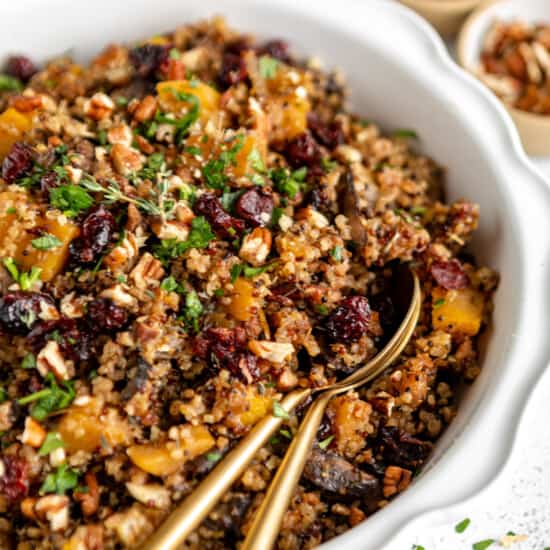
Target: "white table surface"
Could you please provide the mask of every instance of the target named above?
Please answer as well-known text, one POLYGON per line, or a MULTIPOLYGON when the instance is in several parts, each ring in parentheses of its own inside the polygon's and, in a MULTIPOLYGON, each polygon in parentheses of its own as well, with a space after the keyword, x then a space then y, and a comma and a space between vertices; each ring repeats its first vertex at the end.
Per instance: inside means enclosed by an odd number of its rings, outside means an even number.
MULTIPOLYGON (((464 506, 463 515, 456 520, 468 518, 472 521, 463 534, 457 534, 454 529, 456 521, 422 530, 408 529, 386 550, 413 550, 416 544, 427 550, 470 550, 475 542, 490 539, 499 540, 510 531, 527 537, 526 541, 513 543, 512 550, 544 550, 550 547, 550 366, 536 389, 526 410, 515 451, 503 475, 487 491, 464 506)), ((550 186, 550 158, 531 158, 532 162, 544 173, 550 186)), ((472 456, 472 464, 484 458, 482 448, 478 457, 472 456)), ((501 548, 499 542, 495 542, 489 550, 501 548)))

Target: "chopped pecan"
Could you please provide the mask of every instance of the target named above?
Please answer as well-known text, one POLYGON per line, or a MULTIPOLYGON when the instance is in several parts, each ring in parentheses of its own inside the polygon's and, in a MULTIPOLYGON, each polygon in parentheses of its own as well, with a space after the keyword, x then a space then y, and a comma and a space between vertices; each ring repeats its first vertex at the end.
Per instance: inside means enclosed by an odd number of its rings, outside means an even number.
POLYGON ((396 466, 388 466, 386 469, 383 482, 383 495, 387 498, 397 493, 404 491, 409 485, 412 478, 412 471, 396 466))
POLYGON ((240 258, 255 266, 259 266, 264 263, 271 250, 272 236, 269 229, 261 227, 257 227, 243 239, 239 253, 240 258))

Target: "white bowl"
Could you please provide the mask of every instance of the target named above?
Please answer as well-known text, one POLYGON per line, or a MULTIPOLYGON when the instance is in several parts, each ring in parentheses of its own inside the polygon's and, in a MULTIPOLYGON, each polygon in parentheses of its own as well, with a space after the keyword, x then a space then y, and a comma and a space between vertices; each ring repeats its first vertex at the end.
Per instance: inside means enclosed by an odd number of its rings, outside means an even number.
POLYGON ((402 6, 382 0, 329 2, 325 0, 239 0, 188 2, 177 0, 96 0, 89 2, 82 0, 23 0, 2 3, 0 45, 1 52, 25 52, 39 60, 70 49, 77 58, 86 58, 110 41, 123 41, 151 35, 203 16, 223 12, 234 26, 266 36, 288 39, 298 52, 320 56, 330 66, 340 66, 349 77, 355 110, 388 128, 415 128, 421 137, 420 147, 448 168, 448 198, 468 197, 481 204, 481 223, 472 246, 480 261, 499 270, 502 278, 496 298, 494 320, 485 351, 481 376, 463 397, 458 416, 439 442, 426 469, 406 492, 367 521, 323 546, 326 550, 335 548, 378 549, 410 522, 419 527, 443 519, 458 519, 461 503, 483 490, 502 470, 510 454, 520 413, 550 354, 548 333, 550 226, 550 192, 544 180, 527 161, 514 127, 502 106, 483 86, 452 63, 441 40, 426 22, 402 6))
MULTIPOLYGON (((460 64, 472 73, 477 74, 480 64, 480 55, 483 45, 484 37, 496 19, 507 21, 520 20, 530 23, 543 23, 550 24, 550 5, 548 0, 489 0, 480 5, 478 9, 470 15, 459 33, 457 51, 460 64)), ((525 149, 530 155, 550 155, 550 116, 536 114, 514 108, 505 104, 517 127, 525 149)))

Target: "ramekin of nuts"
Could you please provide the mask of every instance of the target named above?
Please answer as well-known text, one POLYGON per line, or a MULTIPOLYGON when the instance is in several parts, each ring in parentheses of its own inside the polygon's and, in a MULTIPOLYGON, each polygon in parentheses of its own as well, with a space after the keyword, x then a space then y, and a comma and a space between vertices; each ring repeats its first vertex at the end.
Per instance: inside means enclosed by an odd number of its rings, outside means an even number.
POLYGON ((451 37, 457 33, 466 16, 481 3, 481 0, 400 0, 402 4, 408 6, 428 20, 444 37, 451 37))
POLYGON ((550 6, 546 0, 523 0, 519 2, 511 0, 494 0, 483 4, 469 17, 461 31, 458 40, 458 58, 461 65, 474 74, 501 100, 515 122, 527 153, 534 155, 550 155, 550 6))

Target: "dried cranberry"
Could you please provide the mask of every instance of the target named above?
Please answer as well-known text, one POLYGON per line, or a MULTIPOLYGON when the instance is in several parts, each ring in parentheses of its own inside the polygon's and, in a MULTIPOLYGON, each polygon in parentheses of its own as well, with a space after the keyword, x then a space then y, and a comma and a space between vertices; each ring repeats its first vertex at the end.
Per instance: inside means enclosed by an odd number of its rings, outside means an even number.
POLYGON ((378 439, 378 451, 384 458, 386 462, 405 468, 416 469, 422 464, 430 452, 432 447, 431 443, 420 440, 394 426, 384 426, 379 430, 378 439))
POLYGON ((5 455, 1 458, 5 469, 4 475, 0 479, 0 493, 4 494, 7 499, 10 503, 15 503, 26 497, 29 491, 30 482, 29 477, 29 465, 24 459, 13 455, 5 455))
POLYGON ((10 184, 27 174, 32 169, 33 165, 34 151, 29 145, 21 142, 15 142, 10 151, 4 159, 2 165, 2 177, 6 183, 10 184))
POLYGON ((289 53, 289 47, 288 43, 282 40, 271 40, 261 45, 258 49, 258 55, 268 55, 285 63, 289 63, 291 60, 289 53))
POLYGON ((80 237, 72 242, 70 246, 70 255, 77 263, 89 263, 95 260, 105 249, 109 243, 116 224, 114 217, 102 204, 83 220, 80 237))
POLYGON ((272 195, 258 189, 252 188, 244 193, 237 201, 235 207, 236 214, 254 226, 263 226, 270 222, 274 205, 272 195))
POLYGON ((229 53, 224 53, 220 70, 218 77, 218 82, 223 89, 226 89, 247 79, 247 71, 245 61, 239 54, 229 53))
POLYGON ((240 55, 241 53, 251 49, 252 48, 249 37, 242 36, 238 38, 227 43, 225 47, 224 53, 230 53, 240 55))
POLYGON ((90 359, 93 355, 93 351, 92 337, 90 333, 80 329, 75 320, 64 317, 61 318, 37 323, 27 337, 30 344, 36 352, 43 348, 47 341, 53 339, 58 343, 63 355, 70 359, 77 361, 79 360, 86 361, 90 359))
POLYGON ((312 167, 319 164, 321 159, 321 151, 318 144, 309 132, 306 132, 299 135, 288 143, 285 148, 284 153, 289 163, 296 168, 304 166, 312 167))
POLYGON ((328 148, 333 149, 344 142, 344 135, 341 124, 338 120, 331 121, 330 123, 324 123, 316 113, 310 113, 308 116, 308 127, 317 141, 328 148))
POLYGON ((218 198, 213 193, 203 193, 197 200, 195 204, 195 211, 199 214, 205 216, 215 231, 225 237, 230 237, 244 230, 244 222, 233 217, 224 210, 218 198))
POLYGON ((88 304, 88 315, 93 327, 99 328, 100 330, 113 331, 121 329, 127 322, 128 318, 127 311, 124 309, 114 304, 110 299, 104 298, 97 298, 88 304))
POLYGON ((28 57, 19 55, 21 56, 13 56, 8 59, 7 63, 6 72, 10 75, 15 77, 24 82, 27 82, 38 70, 36 66, 28 57))
POLYGON ((42 176, 40 180, 40 188, 42 192, 47 193, 53 188, 58 187, 59 183, 58 177, 56 173, 52 171, 48 171, 42 176))
POLYGON ((149 78, 153 76, 156 71, 160 69, 160 67, 168 58, 168 47, 161 45, 149 44, 145 44, 135 48, 130 51, 130 60, 136 69, 138 75, 144 78, 149 78))
POLYGON ((52 298, 47 295, 42 293, 21 291, 15 291, 7 294, 0 299, 0 323, 7 330, 17 333, 24 333, 30 330, 36 323, 39 314, 44 306, 55 306, 52 298))
POLYGON ((256 356, 250 353, 247 348, 247 339, 246 332, 241 326, 233 329, 225 328, 210 328, 204 331, 197 339, 195 343, 195 351, 199 357, 209 360, 214 366, 218 365, 229 370, 234 374, 239 376, 248 383, 250 383, 259 378, 260 374, 258 369, 256 356))
POLYGON ((430 273, 439 285, 446 289, 463 289, 467 287, 469 283, 469 279, 467 275, 464 271, 460 262, 456 259, 448 261, 434 262, 430 268, 430 273))
POLYGON ((327 320, 326 325, 327 334, 333 341, 350 343, 358 340, 368 331, 370 315, 370 307, 367 298, 362 296, 350 296, 341 301, 339 306, 330 314, 327 320))

